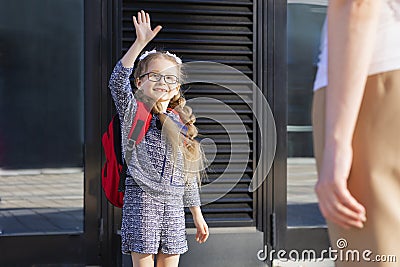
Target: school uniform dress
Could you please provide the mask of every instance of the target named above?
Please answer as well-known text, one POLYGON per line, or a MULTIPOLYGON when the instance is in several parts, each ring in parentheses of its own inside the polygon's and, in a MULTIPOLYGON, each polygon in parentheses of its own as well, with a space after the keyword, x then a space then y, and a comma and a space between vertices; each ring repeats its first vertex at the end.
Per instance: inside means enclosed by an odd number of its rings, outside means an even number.
MULTIPOLYGON (((400 134, 400 102, 400 0, 383 0, 374 53, 369 67, 368 76, 352 142, 353 154, 353 159, 348 181, 348 188, 351 193, 366 209, 367 220, 362 229, 353 229, 346 230, 328 221, 328 227, 330 239, 333 249, 338 249, 337 242, 342 239, 347 240, 346 248, 340 247, 340 251, 345 252, 349 250, 357 251, 361 254, 365 251, 372 251, 361 262, 341 260, 336 261, 336 267, 365 266, 398 266, 399 262, 393 263, 381 261, 374 256, 396 255, 398 261, 400 257, 400 233, 399 229, 400 221, 400 142, 398 138, 400 134)), ((314 134, 314 149, 318 170, 321 166, 324 147, 325 127, 325 117, 326 93, 328 81, 327 62, 327 46, 326 25, 322 40, 320 60, 314 86, 313 120, 314 134)))
MULTIPOLYGON (((158 116, 153 114, 149 128, 142 141, 134 147, 131 157, 126 158, 128 168, 125 189, 121 231, 122 245, 122 251, 125 255, 133 252, 151 254, 156 254, 160 251, 165 254, 184 254, 188 249, 185 228, 185 218, 184 207, 200 206, 201 204, 197 179, 193 179, 188 183, 184 183, 183 156, 179 151, 173 161, 173 150, 163 133, 158 116)), ((109 87, 121 121, 122 149, 124 158, 126 154, 127 137, 137 109, 137 102, 133 95, 129 78, 134 68, 125 68, 120 61, 116 65, 110 78, 109 87)), ((172 112, 165 113, 173 120, 179 121, 179 115, 172 112)))

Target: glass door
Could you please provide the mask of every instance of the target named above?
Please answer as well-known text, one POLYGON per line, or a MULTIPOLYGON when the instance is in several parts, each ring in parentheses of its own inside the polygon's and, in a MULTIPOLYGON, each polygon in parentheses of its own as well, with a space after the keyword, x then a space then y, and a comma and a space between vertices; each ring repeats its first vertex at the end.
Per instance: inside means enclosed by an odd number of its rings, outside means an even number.
POLYGON ((314 186, 317 180, 317 175, 313 147, 311 112, 313 93, 313 82, 317 68, 321 31, 326 15, 328 0, 288 0, 287 5, 287 100, 287 166, 286 173, 287 180, 286 191, 286 223, 287 228, 286 241, 286 250, 296 249, 301 255, 302 250, 311 249, 316 252, 318 258, 319 251, 328 248, 327 238, 326 223, 319 210, 316 195, 314 191, 314 186))
POLYGON ((328 249, 329 243, 325 221, 319 210, 314 188, 317 178, 315 162, 313 151, 311 113, 313 90, 313 85, 318 59, 321 30, 325 19, 328 0, 289 0, 287 1, 274 1, 266 25, 272 41, 268 41, 269 45, 273 44, 272 53, 273 59, 269 66, 269 78, 272 84, 270 92, 274 103, 274 115, 277 127, 277 150, 274 162, 273 173, 273 179, 268 185, 272 203, 266 225, 267 233, 266 243, 269 255, 264 255, 277 266, 286 266, 284 262, 290 260, 301 260, 307 258, 319 258, 322 250, 328 249))
POLYGON ((313 148, 311 117, 311 112, 313 92, 313 82, 317 68, 321 28, 325 18, 327 1, 288 1, 287 18, 287 39, 288 57, 287 61, 288 75, 288 114, 287 137, 288 146, 287 151, 288 156, 287 163, 287 221, 288 227, 325 227, 325 222, 319 211, 316 196, 314 192, 314 187, 317 177, 313 148))

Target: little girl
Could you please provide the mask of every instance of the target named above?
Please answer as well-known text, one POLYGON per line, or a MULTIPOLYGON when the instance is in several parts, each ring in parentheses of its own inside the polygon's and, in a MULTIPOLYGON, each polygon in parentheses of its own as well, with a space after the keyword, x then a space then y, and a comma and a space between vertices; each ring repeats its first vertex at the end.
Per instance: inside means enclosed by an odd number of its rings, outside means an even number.
POLYGON ((109 87, 121 121, 122 143, 122 150, 128 166, 125 190, 121 232, 122 242, 122 253, 132 255, 133 266, 154 266, 154 255, 157 255, 157 265, 164 266, 178 266, 179 256, 188 250, 185 229, 185 219, 184 206, 189 207, 197 230, 196 241, 202 243, 206 241, 209 235, 208 228, 201 211, 198 183, 200 176, 203 155, 199 144, 194 138, 197 134, 196 128, 193 124, 195 120, 190 108, 185 105, 185 101, 180 92, 182 78, 180 58, 168 52, 159 52, 154 50, 143 54, 140 58, 134 73, 135 84, 138 89, 134 97, 130 84, 129 78, 133 70, 134 63, 139 54, 161 29, 161 25, 151 30, 149 14, 142 11, 133 19, 136 32, 136 40, 121 60, 117 63, 111 76, 109 87), (126 152, 128 134, 134 117, 138 108, 138 101, 142 102, 151 110, 152 116, 149 128, 141 142, 134 145, 129 158, 126 152), (180 132, 179 123, 184 125, 186 130, 184 136, 180 132))

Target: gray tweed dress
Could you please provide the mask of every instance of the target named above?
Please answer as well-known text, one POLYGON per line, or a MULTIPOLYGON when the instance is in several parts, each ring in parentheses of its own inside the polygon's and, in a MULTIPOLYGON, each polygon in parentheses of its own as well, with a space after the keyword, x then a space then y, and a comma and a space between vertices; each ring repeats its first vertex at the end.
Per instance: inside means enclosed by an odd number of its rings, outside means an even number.
MULTIPOLYGON (((178 153, 177 158, 174 165, 171 158, 172 148, 166 140, 162 132, 159 128, 158 116, 153 116, 148 131, 142 141, 135 147, 131 158, 128 162, 128 167, 125 190, 121 230, 122 246, 122 251, 125 255, 133 252, 151 254, 156 254, 160 252, 166 254, 184 254, 188 249, 185 228, 185 218, 184 207, 201 206, 199 188, 195 178, 190 184, 184 182, 182 154, 178 153)), ((120 61, 116 65, 110 78, 109 87, 121 121, 122 143, 122 149, 125 157, 125 147, 130 126, 136 113, 137 103, 133 95, 129 78, 134 68, 125 68, 120 61)), ((172 119, 179 120, 179 116, 172 112, 165 113, 172 119)))

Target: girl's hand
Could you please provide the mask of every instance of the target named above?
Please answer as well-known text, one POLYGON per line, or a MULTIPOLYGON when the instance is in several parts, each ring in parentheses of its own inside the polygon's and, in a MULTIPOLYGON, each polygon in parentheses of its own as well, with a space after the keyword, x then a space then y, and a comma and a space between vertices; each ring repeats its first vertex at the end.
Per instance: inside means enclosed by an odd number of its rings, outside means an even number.
POLYGON ((325 147, 321 169, 318 181, 315 188, 319 201, 319 206, 322 213, 325 218, 346 229, 353 227, 362 228, 365 221, 366 221, 365 208, 352 196, 347 187, 347 182, 351 167, 353 154, 351 147, 338 149, 334 146, 328 146, 325 147))
POLYGON ((158 25, 153 31, 151 28, 150 21, 150 17, 148 13, 145 13, 142 9, 139 13, 138 11, 138 17, 133 16, 133 20, 136 31, 136 41, 144 45, 145 45, 151 41, 157 34, 162 28, 162 26, 158 25))
POLYGON ((207 239, 209 235, 209 233, 208 226, 203 217, 204 216, 197 216, 195 217, 194 218, 194 222, 197 229, 196 237, 196 241, 201 244, 202 243, 204 243, 207 239))

